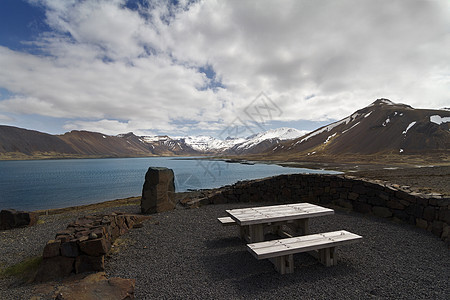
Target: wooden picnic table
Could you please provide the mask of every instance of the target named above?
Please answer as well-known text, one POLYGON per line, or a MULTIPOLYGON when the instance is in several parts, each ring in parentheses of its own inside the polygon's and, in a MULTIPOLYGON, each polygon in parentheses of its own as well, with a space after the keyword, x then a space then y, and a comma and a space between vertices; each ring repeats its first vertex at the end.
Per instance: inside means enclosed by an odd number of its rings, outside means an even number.
POLYGON ((247 242, 254 243, 264 241, 265 231, 275 233, 282 236, 286 236, 290 237, 294 236, 307 235, 309 232, 309 218, 334 214, 335 210, 308 203, 296 203, 294 204, 289 204, 247 208, 226 210, 227 214, 240 226, 240 234, 247 242), (287 226, 291 229, 289 234, 282 227, 287 226))

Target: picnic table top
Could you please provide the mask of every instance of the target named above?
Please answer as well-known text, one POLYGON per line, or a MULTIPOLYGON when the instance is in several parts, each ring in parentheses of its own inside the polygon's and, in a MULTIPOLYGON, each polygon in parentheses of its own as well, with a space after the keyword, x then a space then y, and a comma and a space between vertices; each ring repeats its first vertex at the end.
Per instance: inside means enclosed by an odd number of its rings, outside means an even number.
POLYGON ((282 221, 286 221, 298 219, 302 219, 327 215, 333 214, 335 210, 308 203, 297 203, 293 204, 276 205, 268 206, 237 209, 226 210, 229 216, 237 222, 240 226, 282 221))

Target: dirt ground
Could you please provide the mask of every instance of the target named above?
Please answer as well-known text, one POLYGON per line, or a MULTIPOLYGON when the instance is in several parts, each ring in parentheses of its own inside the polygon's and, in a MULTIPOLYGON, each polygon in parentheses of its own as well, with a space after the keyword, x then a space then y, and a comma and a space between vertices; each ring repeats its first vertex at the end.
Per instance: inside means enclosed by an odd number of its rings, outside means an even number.
POLYGON ((449 196, 450 194, 450 166, 440 166, 438 167, 433 167, 387 168, 366 170, 348 173, 349 174, 367 178, 385 180, 395 184, 403 185, 407 185, 423 191, 430 191, 440 193, 449 196))

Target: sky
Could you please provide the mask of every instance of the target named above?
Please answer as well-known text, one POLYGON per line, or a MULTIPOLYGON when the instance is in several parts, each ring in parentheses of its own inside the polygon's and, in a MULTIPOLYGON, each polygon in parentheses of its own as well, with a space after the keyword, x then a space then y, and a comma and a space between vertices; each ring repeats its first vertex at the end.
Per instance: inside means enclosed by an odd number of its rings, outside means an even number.
POLYGON ((140 135, 209 135, 221 138, 243 135, 280 127, 291 127, 303 130, 312 130, 342 118, 382 97, 418 108, 441 108, 450 106, 450 1, 446 0, 266 0, 194 1, 106 0, 0 0, 0 124, 59 134, 73 130, 87 130, 112 135, 130 132, 140 135))

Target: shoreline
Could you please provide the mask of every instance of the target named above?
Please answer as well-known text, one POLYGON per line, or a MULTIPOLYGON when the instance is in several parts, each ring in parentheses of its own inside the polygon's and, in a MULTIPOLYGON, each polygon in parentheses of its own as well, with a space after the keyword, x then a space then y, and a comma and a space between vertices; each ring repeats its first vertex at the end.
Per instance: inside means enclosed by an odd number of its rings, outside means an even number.
POLYGON ((68 212, 80 211, 89 210, 93 210, 111 207, 122 206, 135 205, 140 203, 141 196, 133 196, 135 197, 130 197, 119 199, 111 200, 95 203, 77 206, 72 206, 60 208, 38 210, 32 211, 36 213, 40 215, 51 215, 60 214, 68 212))
MULTIPOLYGON (((346 175, 357 176, 355 177, 380 180, 384 180, 393 184, 399 184, 413 187, 424 192, 437 192, 447 196, 450 196, 450 185, 445 183, 450 182, 450 166, 433 166, 431 167, 387 168, 368 169, 356 171, 341 171, 346 175)), ((33 211, 41 215, 49 215, 88 210, 93 210, 111 207, 122 206, 139 205, 141 196, 130 196, 132 197, 122 198, 83 205, 49 209, 37 210, 33 211)), ((198 190, 183 192, 175 192, 175 198, 177 202, 184 198, 188 198, 197 197, 206 192, 223 188, 223 187, 218 188, 198 190)))
MULTIPOLYGON (((404 163, 403 165, 368 163, 363 165, 354 163, 330 162, 287 161, 273 160, 258 160, 239 158, 209 157, 167 156, 176 159, 184 159, 219 160, 229 163, 278 165, 282 167, 301 168, 316 170, 322 170, 337 171, 341 172, 345 175, 350 175, 363 178, 380 179, 396 184, 408 185, 426 191, 431 191, 438 192, 445 195, 450 195, 450 186, 446 186, 445 182, 450 182, 450 164, 444 162, 442 165, 419 165, 404 163)), ((141 196, 131 196, 124 198, 118 198, 84 205, 33 210, 40 215, 60 214, 65 212, 89 210, 117 206, 135 205, 139 203, 141 196)), ((202 189, 193 191, 179 192, 175 194, 189 194, 193 195, 202 191, 202 189)), ((213 188, 219 189, 224 187, 213 188)))

